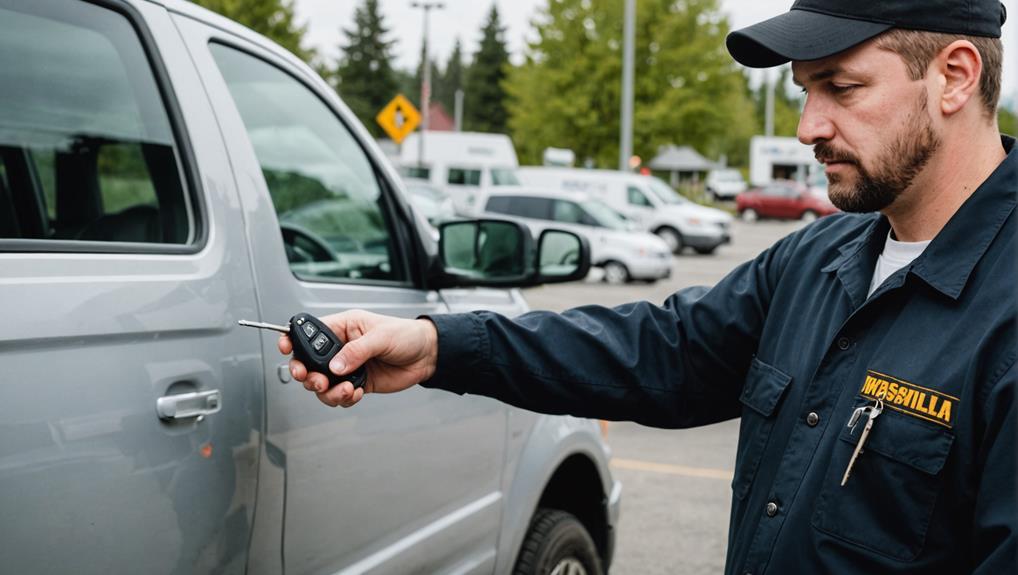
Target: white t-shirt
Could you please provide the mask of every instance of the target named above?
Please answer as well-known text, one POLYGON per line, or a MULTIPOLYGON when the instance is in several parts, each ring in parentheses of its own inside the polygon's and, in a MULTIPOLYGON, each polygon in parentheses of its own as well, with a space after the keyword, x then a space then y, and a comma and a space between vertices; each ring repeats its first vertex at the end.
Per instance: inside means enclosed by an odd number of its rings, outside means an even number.
POLYGON ((926 248, 932 240, 917 242, 901 242, 893 239, 889 231, 884 249, 877 261, 867 297, 873 294, 880 285, 890 276, 916 259, 926 248))

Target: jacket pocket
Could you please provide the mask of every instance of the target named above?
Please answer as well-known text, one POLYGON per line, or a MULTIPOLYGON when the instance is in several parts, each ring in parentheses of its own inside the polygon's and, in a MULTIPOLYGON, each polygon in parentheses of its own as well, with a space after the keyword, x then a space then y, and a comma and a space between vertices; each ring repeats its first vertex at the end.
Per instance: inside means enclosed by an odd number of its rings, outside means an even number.
POLYGON ((853 544, 898 560, 913 561, 922 549, 941 483, 941 472, 950 452, 955 435, 948 429, 917 421, 911 416, 885 410, 877 419, 845 485, 841 487, 841 481, 865 422, 861 422, 855 432, 845 426, 840 432, 820 491, 812 521, 814 528, 853 544))
POLYGON ((774 413, 788 385, 793 380, 790 376, 754 357, 748 372, 740 399, 744 406, 742 411, 736 467, 732 484, 733 492, 738 499, 743 499, 751 486, 774 425, 774 413))

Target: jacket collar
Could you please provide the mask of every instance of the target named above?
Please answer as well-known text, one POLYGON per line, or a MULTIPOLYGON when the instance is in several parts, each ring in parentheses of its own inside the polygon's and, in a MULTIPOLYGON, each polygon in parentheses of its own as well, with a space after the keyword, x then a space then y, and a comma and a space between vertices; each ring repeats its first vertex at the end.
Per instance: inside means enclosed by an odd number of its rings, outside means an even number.
MULTIPOLYGON (((1002 143, 1008 154, 1005 159, 962 205, 919 257, 908 267, 911 272, 936 290, 953 299, 958 299, 973 270, 1015 207, 1018 190, 1018 153, 1015 149, 1015 139, 1002 135, 1002 143)), ((838 248, 841 253, 821 270, 825 272, 836 271, 849 294, 857 306, 864 302, 876 261, 883 248, 890 226, 886 217, 874 215, 868 226, 857 237, 838 248)), ((903 273, 898 279, 898 285, 904 283, 903 273)))

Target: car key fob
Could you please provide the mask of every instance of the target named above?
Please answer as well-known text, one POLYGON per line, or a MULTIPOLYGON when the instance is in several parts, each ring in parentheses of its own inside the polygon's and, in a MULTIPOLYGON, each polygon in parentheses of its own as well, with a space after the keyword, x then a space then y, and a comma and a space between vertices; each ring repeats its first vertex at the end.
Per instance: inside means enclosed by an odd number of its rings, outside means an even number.
POLYGON ((344 344, 331 330, 314 316, 303 312, 290 317, 289 326, 280 326, 271 324, 241 320, 237 323, 244 326, 275 330, 288 335, 293 346, 293 357, 303 363, 309 372, 318 372, 327 376, 330 388, 344 381, 351 381, 355 388, 362 388, 366 382, 366 371, 363 365, 352 373, 343 376, 332 373, 329 369, 329 361, 340 351, 344 344))

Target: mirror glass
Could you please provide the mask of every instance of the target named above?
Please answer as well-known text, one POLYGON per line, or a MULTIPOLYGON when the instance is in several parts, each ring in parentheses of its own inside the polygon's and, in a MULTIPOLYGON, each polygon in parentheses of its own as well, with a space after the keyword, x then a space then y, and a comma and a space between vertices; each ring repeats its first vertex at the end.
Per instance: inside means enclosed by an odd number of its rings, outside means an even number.
POLYGON ((547 230, 542 235, 539 249, 540 275, 551 278, 569 276, 577 271, 580 265, 581 244, 579 238, 574 234, 552 230, 547 230))
POLYGON ((441 229, 442 247, 442 256, 448 272, 480 278, 491 279, 519 277, 525 275, 524 239, 520 228, 509 222, 475 221, 465 221, 444 224, 441 229))

